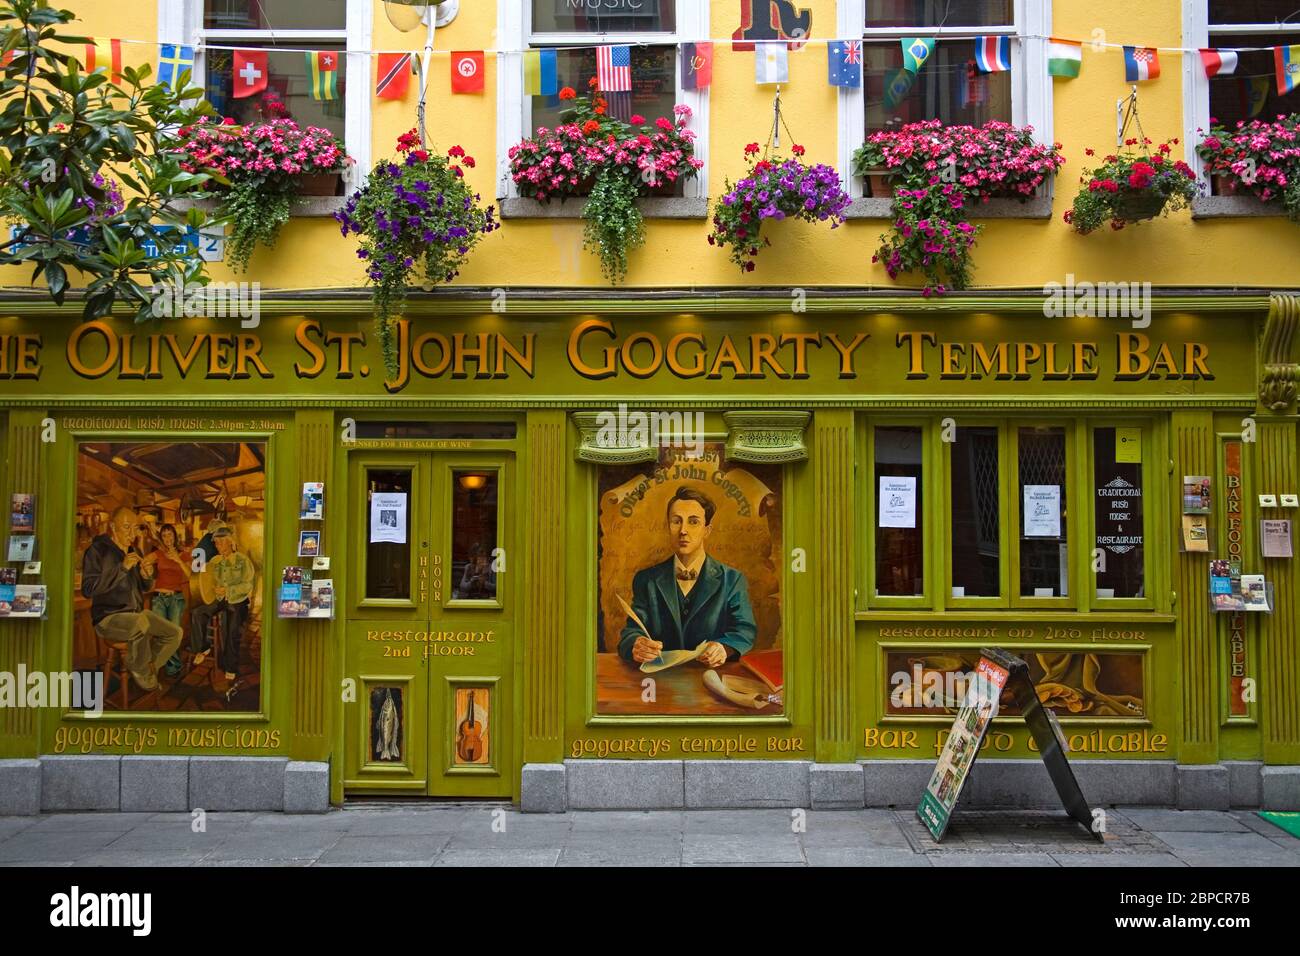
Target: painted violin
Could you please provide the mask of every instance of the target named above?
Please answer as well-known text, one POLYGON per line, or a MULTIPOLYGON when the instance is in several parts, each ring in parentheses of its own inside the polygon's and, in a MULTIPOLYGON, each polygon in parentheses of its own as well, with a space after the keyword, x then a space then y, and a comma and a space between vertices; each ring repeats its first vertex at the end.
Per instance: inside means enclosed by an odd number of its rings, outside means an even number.
POLYGON ((474 705, 474 692, 470 691, 468 697, 468 704, 466 717, 458 727, 457 736, 457 753, 460 759, 467 763, 474 763, 483 755, 482 727, 481 723, 475 720, 474 705))

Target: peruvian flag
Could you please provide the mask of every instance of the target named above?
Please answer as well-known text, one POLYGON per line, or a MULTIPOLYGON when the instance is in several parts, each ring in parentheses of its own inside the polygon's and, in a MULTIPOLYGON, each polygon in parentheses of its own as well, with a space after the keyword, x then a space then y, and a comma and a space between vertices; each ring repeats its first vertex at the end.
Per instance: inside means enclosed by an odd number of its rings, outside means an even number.
POLYGON ((1238 64, 1238 54, 1236 50, 1220 49, 1200 49, 1199 53, 1207 78, 1219 75, 1230 75, 1236 72, 1238 64))
POLYGON ((233 54, 233 98, 245 98, 265 90, 268 84, 269 73, 268 64, 268 53, 264 51, 236 50, 233 54))

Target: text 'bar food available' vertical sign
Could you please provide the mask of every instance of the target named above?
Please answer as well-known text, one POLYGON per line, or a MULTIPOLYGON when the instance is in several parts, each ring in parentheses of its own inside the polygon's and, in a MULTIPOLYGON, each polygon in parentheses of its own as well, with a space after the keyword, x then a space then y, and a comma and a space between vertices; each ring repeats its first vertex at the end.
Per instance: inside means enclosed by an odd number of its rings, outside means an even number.
POLYGON ((1010 671, 982 656, 968 685, 963 703, 957 714, 944 746, 917 810, 918 815, 936 840, 940 840, 947 829, 951 815, 992 719, 998 711, 1000 697, 1010 671))

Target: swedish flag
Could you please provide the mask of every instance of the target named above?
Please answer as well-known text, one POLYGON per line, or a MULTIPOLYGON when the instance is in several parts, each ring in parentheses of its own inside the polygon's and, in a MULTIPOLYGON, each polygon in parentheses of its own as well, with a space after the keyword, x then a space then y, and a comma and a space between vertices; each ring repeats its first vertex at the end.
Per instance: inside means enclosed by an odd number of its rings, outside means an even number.
POLYGON ((935 38, 919 38, 905 38, 901 41, 903 56, 903 65, 906 70, 914 74, 918 72, 932 54, 938 42, 935 38))
POLYGON ((305 53, 307 65, 307 73, 310 93, 314 100, 335 100, 338 96, 338 64, 339 54, 335 51, 314 51, 305 53))

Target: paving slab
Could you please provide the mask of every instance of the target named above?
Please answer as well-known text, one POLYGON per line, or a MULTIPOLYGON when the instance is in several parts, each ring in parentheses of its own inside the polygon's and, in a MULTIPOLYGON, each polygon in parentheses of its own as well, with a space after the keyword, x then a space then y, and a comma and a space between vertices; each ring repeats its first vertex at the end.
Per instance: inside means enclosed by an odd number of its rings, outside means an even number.
POLYGON ((1278 845, 1254 832, 1241 833, 1168 831, 1157 831, 1155 835, 1168 845, 1175 855, 1194 866, 1271 866, 1300 867, 1300 851, 1292 851, 1278 845))
POLYGON ((336 830, 313 830, 282 832, 270 832, 251 829, 229 838, 210 850, 207 860, 229 860, 316 859, 333 847, 343 838, 344 834, 336 830))
POLYGON ((47 861, 52 862, 77 861, 104 848, 122 835, 120 831, 90 831, 84 830, 65 832, 52 831, 40 832, 25 830, 0 843, 0 863, 21 863, 33 861, 47 861))
POLYGON ((1139 854, 1119 853, 1093 854, 1062 853, 1050 855, 1061 867, 1083 867, 1104 868, 1187 867, 1187 863, 1170 853, 1145 853, 1139 854))
POLYGON ((519 849, 448 850, 434 863, 436 867, 454 867, 461 868, 484 867, 552 867, 557 865, 561 853, 561 849, 519 849))
POLYGON ((933 864, 926 855, 914 853, 910 850, 883 848, 811 846, 805 844, 805 855, 810 866, 885 867, 929 867, 933 864))
POLYGON ((107 831, 115 830, 125 832, 135 828, 148 820, 151 814, 146 813, 98 812, 78 812, 49 814, 35 819, 31 829, 36 832, 107 831))
POLYGON ((1048 853, 1003 853, 991 854, 967 852, 926 854, 933 867, 966 867, 995 866, 999 868, 1010 867, 1058 867, 1059 863, 1048 853))
POLYGON ((384 864, 402 861, 432 863, 447 846, 449 837, 441 835, 371 836, 345 835, 332 847, 320 855, 317 862, 323 864, 384 864))
POLYGON ((204 858, 211 849, 197 847, 144 850, 138 849, 121 849, 113 845, 78 860, 78 866, 95 867, 99 866, 114 867, 186 867, 194 865, 204 858))
POLYGON ((788 838, 776 837, 747 837, 741 840, 731 835, 707 835, 686 833, 683 839, 682 863, 725 863, 729 862, 762 864, 787 862, 804 863, 803 849, 792 833, 788 838))
POLYGON ((1246 832, 1247 828, 1232 813, 1206 810, 1182 810, 1135 807, 1120 807, 1117 811, 1135 825, 1146 831, 1229 832, 1246 832))

